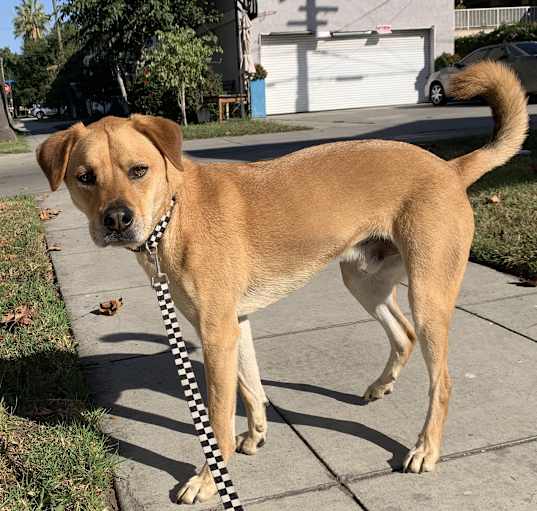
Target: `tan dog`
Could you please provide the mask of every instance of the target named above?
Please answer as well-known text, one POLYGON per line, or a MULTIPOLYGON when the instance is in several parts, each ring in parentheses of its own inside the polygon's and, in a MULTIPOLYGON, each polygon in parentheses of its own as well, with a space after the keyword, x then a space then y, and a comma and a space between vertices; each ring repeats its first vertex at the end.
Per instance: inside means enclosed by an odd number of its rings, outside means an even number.
MULTIPOLYGON (((430 405, 423 429, 403 464, 408 472, 432 471, 439 457, 451 385, 447 365, 448 329, 468 258, 474 228, 473 213, 465 189, 485 173, 509 160, 521 147, 528 125, 525 95, 517 78, 508 68, 487 61, 465 70, 454 79, 453 95, 463 100, 478 95, 489 98, 496 122, 495 138, 489 145, 448 162, 414 145, 381 140, 341 142, 309 148, 272 161, 199 165, 181 156, 181 132, 178 125, 166 119, 134 115, 130 119, 106 118, 88 126, 78 124, 47 139, 36 152, 38 160, 54 191, 65 180, 75 205, 87 215, 92 238, 98 246, 114 245, 135 248, 144 243, 175 194, 177 201, 171 222, 159 247, 162 268, 170 276, 174 300, 199 333, 203 348, 211 422, 226 461, 236 449, 252 455, 266 437, 265 393, 262 388, 247 315, 274 302, 299 287, 333 258, 340 257, 344 284, 370 314, 382 324, 391 344, 391 354, 383 372, 364 394, 371 401, 391 392, 398 374, 407 361, 418 337, 430 376, 430 405), (394 288, 406 273, 409 284, 409 298, 416 332, 396 304, 394 288), (248 431, 235 438, 234 421, 237 382, 248 413, 248 431)), ((206 467, 180 490, 178 500, 187 503, 206 500, 217 492, 206 467)), ((144 253, 135 256, 150 276, 155 272, 144 253)))

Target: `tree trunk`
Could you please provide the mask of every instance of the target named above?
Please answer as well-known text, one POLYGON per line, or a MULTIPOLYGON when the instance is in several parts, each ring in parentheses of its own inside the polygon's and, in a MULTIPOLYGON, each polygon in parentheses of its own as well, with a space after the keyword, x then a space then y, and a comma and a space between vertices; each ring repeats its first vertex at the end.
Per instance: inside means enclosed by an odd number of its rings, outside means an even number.
MULTIPOLYGON (((1 90, 0 93, 0 141, 13 141, 17 138, 10 126, 8 116, 9 114, 7 110, 7 102, 3 90, 1 90)), ((3 89, 3 82, 0 86, 3 89)))
POLYGON ((181 85, 181 96, 180 101, 181 105, 182 117, 183 125, 186 126, 188 125, 186 113, 186 102, 185 87, 184 83, 182 84, 181 85))
POLYGON ((128 111, 128 99, 126 90, 122 76, 118 65, 116 64, 115 68, 116 74, 116 78, 120 89, 124 104, 124 109, 126 114, 128 111))

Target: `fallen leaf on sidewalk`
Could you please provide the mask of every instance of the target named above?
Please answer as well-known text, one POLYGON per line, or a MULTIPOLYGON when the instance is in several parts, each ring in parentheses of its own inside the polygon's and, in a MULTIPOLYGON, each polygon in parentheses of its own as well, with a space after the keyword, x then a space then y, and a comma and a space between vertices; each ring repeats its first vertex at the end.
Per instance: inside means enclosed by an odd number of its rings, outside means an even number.
POLYGON ((48 252, 57 251, 62 251, 62 247, 58 245, 52 244, 54 245, 49 245, 47 250, 48 252))
POLYGON ((488 198, 487 199, 487 203, 493 204, 497 204, 501 202, 501 197, 496 194, 495 194, 488 198))
POLYGON ((17 327, 22 326, 27 326, 31 324, 34 313, 34 309, 25 304, 18 307, 13 311, 11 311, 3 315, 0 321, 0 326, 8 330, 12 330, 17 327))
POLYGON ((53 208, 45 208, 40 210, 40 215, 39 213, 40 218, 42 221, 46 221, 56 217, 62 211, 61 209, 53 208))
POLYGON ((111 300, 106 302, 99 303, 99 313, 102 315, 112 316, 118 313, 118 311, 123 307, 123 300, 121 296, 120 298, 111 300))

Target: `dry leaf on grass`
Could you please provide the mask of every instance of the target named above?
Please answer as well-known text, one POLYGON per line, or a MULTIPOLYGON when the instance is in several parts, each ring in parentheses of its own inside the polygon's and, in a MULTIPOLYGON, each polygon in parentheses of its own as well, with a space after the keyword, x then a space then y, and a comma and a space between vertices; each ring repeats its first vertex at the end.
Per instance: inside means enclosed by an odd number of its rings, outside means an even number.
POLYGON ((47 249, 48 252, 57 251, 62 251, 62 247, 58 245, 52 244, 53 245, 49 245, 47 249))
POLYGON ((0 202, 0 212, 2 212, 8 209, 9 208, 8 204, 4 202, 0 202))
POLYGON ((9 312, 3 315, 0 321, 0 326, 8 330, 12 330, 17 327, 22 326, 27 326, 31 324, 34 313, 34 309, 25 304, 18 307, 13 311, 9 311, 9 312))
POLYGON ((118 313, 123 305, 123 300, 121 296, 120 298, 111 300, 106 302, 99 303, 99 313, 102 315, 112 316, 118 313))
POLYGON ((494 204, 499 204, 501 201, 501 197, 496 194, 495 194, 488 198, 487 199, 487 203, 494 204))
POLYGON ((40 218, 42 221, 46 221, 56 217, 62 211, 61 209, 53 208, 45 208, 40 210, 40 215, 39 213, 40 218))

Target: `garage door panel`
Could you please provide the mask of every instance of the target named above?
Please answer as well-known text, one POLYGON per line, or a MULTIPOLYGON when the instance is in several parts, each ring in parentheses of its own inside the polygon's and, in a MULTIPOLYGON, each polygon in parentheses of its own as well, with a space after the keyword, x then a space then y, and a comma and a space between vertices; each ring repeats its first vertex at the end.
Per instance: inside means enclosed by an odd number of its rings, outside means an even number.
POLYGON ((267 110, 269 114, 395 104, 416 103, 421 99, 422 90, 428 74, 429 48, 428 32, 405 31, 404 33, 376 36, 349 37, 317 40, 314 36, 270 36, 262 38, 262 62, 267 70, 267 110))

